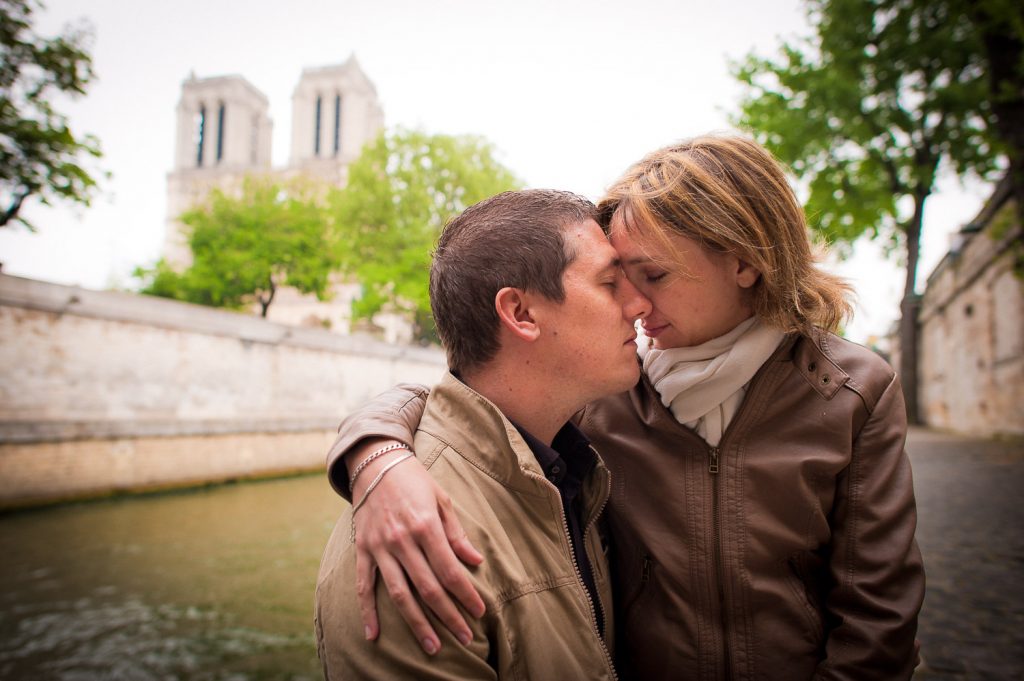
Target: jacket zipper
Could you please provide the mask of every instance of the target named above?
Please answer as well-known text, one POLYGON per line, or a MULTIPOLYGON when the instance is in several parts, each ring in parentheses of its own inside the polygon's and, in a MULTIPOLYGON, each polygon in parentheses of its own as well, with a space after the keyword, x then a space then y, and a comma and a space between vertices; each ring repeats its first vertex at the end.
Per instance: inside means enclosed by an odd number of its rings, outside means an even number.
POLYGON ((750 399, 755 390, 764 380, 762 375, 767 372, 766 367, 770 367, 779 353, 779 348, 772 355, 751 379, 747 393, 730 423, 723 433, 718 446, 708 446, 709 472, 712 477, 713 533, 715 548, 715 564, 723 646, 723 659, 724 679, 728 680, 732 678, 729 618, 726 607, 724 557, 722 534, 721 494, 719 481, 720 459, 725 443, 749 410, 750 399))
MULTIPOLYGON (((751 380, 745 397, 729 425, 725 430, 717 447, 712 447, 692 430, 679 423, 667 408, 656 402, 663 416, 677 425, 681 432, 691 439, 704 445, 708 450, 708 470, 712 478, 713 530, 715 573, 718 581, 717 585, 724 655, 723 664, 725 673, 724 678, 728 680, 731 674, 731 662, 728 627, 725 606, 724 576, 721 531, 721 513, 720 509, 718 475, 720 468, 720 457, 725 443, 749 410, 749 406, 752 402, 751 397, 765 381, 764 377, 782 354, 791 350, 794 344, 792 336, 787 336, 764 364, 760 367, 751 380)), ((647 382, 649 391, 654 394, 658 394, 646 376, 640 379, 647 382)))
MULTIPOLYGON (((611 655, 597 627, 596 610, 593 599, 583 583, 582 576, 572 546, 567 518, 559 496, 558 504, 563 528, 563 535, 568 545, 570 557, 578 585, 586 597, 590 612, 592 628, 597 637, 608 668, 611 672, 613 681, 618 681, 618 676, 611 655)), ((529 471, 523 471, 529 476, 542 481, 557 492, 557 488, 545 477, 529 471)), ((598 511, 593 517, 598 517, 607 503, 611 485, 610 478, 605 475, 608 491, 598 511)), ((587 535, 593 522, 588 522, 583 539, 584 543, 583 550, 586 551, 586 545, 587 535)), ((606 617, 603 605, 598 597, 598 603, 601 608, 602 615, 606 617)))
POLYGON ((718 479, 720 449, 716 447, 709 447, 709 472, 712 476, 713 532, 715 551, 715 561, 719 607, 719 615, 722 633, 724 679, 731 680, 731 661, 728 619, 726 611, 726 602, 724 585, 725 577, 723 566, 724 560, 721 532, 721 512, 720 493, 718 479))

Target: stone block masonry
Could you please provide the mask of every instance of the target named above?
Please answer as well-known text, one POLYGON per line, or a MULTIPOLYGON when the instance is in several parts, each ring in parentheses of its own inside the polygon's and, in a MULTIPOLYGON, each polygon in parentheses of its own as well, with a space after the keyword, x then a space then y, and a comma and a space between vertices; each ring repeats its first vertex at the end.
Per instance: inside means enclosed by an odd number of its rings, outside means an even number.
POLYGON ((175 487, 320 468, 338 422, 353 407, 398 381, 435 383, 445 371, 444 354, 435 349, 389 346, 369 338, 341 336, 317 329, 284 326, 247 315, 128 293, 100 292, 0 275, 0 509, 115 493, 175 487))

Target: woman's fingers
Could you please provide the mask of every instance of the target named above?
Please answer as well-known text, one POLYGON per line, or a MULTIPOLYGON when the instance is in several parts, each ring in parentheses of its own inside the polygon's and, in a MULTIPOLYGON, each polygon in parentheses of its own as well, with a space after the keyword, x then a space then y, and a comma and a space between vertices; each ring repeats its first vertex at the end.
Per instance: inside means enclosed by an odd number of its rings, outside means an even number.
POLYGON ((384 583, 389 596, 425 652, 431 655, 436 654, 440 648, 440 642, 436 634, 410 591, 406 576, 400 564, 388 555, 378 565, 381 577, 384 583))
POLYGON ((444 533, 443 540, 435 535, 431 536, 431 542, 426 545, 426 554, 442 586, 455 597, 471 616, 479 618, 485 613, 485 605, 469 578, 469 574, 456 559, 474 566, 483 562, 483 557, 470 541, 455 512, 449 497, 438 488, 439 496, 438 506, 444 533))
POLYGON ((374 640, 379 634, 379 623, 377 618, 375 596, 376 572, 376 564, 372 557, 357 545, 356 554, 357 595, 361 617, 364 627, 365 639, 374 640))
POLYGON ((429 655, 436 653, 441 645, 421 606, 421 600, 456 638, 467 645, 472 639, 472 632, 455 601, 477 618, 484 613, 484 604, 460 559, 477 565, 484 559, 469 541, 454 511, 449 497, 440 489, 423 467, 413 462, 390 469, 355 515, 359 604, 361 616, 368 638, 375 638, 379 630, 373 586, 373 565, 378 569, 394 605, 429 655))

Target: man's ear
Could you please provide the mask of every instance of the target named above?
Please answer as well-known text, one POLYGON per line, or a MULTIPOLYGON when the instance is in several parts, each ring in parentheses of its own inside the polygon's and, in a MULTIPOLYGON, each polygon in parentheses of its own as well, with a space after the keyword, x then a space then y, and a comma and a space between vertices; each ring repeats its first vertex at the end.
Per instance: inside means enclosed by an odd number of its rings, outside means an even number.
POLYGON ((539 326, 534 318, 530 305, 531 296, 518 288, 506 287, 498 291, 495 297, 495 306, 499 319, 500 325, 508 332, 524 341, 532 341, 539 337, 540 333, 539 326))
POLYGON ((737 283, 741 288, 748 289, 754 286, 762 274, 756 267, 740 259, 737 259, 736 274, 736 279, 737 283))

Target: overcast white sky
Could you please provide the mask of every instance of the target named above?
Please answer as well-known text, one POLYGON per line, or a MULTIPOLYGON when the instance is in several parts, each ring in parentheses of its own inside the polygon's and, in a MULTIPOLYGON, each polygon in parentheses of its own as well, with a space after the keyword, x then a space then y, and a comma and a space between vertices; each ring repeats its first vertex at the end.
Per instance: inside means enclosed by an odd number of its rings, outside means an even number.
MULTIPOLYGON (((274 166, 285 165, 289 155, 291 95, 303 67, 341 63, 353 52, 377 88, 389 126, 421 127, 430 132, 481 134, 497 145, 504 162, 530 186, 570 189, 594 198, 631 163, 650 150, 687 136, 727 128, 741 91, 728 73, 728 64, 749 52, 773 53, 780 40, 809 32, 799 0, 632 0, 526 0, 502 4, 479 0, 249 1, 205 0, 50 0, 37 17, 38 29, 50 34, 83 17, 95 27, 94 64, 98 77, 87 97, 64 104, 74 130, 98 135, 105 154, 100 166, 113 174, 91 209, 28 205, 27 213, 40 230, 32 235, 20 228, 0 230, 0 260, 6 273, 95 288, 128 284, 131 269, 159 258, 164 231, 166 175, 172 166, 176 109, 181 83, 193 69, 199 77, 240 73, 268 96, 274 127, 274 166)), ((861 300, 848 334, 856 340, 883 333, 897 316, 903 277, 873 244, 863 244, 839 270, 854 281, 861 300)), ((947 234, 973 218, 989 190, 985 185, 945 180, 927 205, 926 234, 919 277, 921 283, 947 249, 947 234)))

